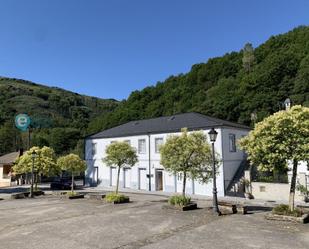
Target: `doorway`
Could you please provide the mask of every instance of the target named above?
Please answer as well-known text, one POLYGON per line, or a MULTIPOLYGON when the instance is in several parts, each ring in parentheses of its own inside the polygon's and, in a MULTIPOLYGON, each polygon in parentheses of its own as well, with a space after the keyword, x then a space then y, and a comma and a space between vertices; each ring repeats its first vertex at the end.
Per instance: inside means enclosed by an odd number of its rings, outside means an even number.
POLYGON ((163 170, 159 170, 157 168, 155 172, 156 186, 156 191, 163 191, 163 170))
POLYGON ((110 170, 110 186, 116 186, 117 182, 117 169, 115 167, 111 167, 110 170))
POLYGON ((130 188, 131 182, 131 169, 129 168, 124 168, 123 171, 124 175, 123 179, 124 177, 124 188, 130 188))
POLYGON ((142 190, 147 190, 147 180, 146 169, 144 168, 140 168, 139 171, 139 189, 142 190))
POLYGON ((92 184, 95 186, 99 185, 98 184, 98 167, 94 167, 93 170, 93 180, 92 184))

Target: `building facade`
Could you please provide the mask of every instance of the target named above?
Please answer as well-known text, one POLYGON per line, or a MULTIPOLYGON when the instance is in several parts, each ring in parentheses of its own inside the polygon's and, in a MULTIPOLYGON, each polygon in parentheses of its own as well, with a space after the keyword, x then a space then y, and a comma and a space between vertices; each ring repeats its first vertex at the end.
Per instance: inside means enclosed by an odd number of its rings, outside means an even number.
POLYGON ((16 159, 22 154, 22 151, 18 152, 14 152, 4 155, 0 157, 0 187, 8 187, 12 185, 11 177, 12 169, 12 168, 16 159))
MULTIPOLYGON (((106 147, 115 141, 125 141, 131 144, 136 149, 138 157, 138 163, 131 168, 126 166, 121 170, 120 177, 120 187, 139 190, 178 192, 182 192, 182 174, 175 175, 166 171, 160 163, 160 159, 159 146, 172 134, 180 134, 182 128, 186 128, 190 131, 199 130, 205 132, 208 138, 208 133, 211 128, 215 128, 218 134, 215 144, 215 150, 219 155, 221 159, 220 166, 218 170, 217 180, 218 196, 224 196, 227 188, 245 157, 245 153, 237 148, 237 140, 248 134, 249 128, 245 126, 222 120, 213 118, 197 113, 187 113, 170 116, 144 120, 133 121, 101 132, 93 135, 86 138, 85 145, 85 159, 88 166, 86 172, 86 183, 92 186, 112 187, 116 185, 117 176, 117 172, 116 168, 106 166, 102 159, 106 156, 105 151, 106 147)), ((192 179, 188 179, 185 191, 189 194, 208 195, 212 195, 212 182, 204 184, 192 179)))

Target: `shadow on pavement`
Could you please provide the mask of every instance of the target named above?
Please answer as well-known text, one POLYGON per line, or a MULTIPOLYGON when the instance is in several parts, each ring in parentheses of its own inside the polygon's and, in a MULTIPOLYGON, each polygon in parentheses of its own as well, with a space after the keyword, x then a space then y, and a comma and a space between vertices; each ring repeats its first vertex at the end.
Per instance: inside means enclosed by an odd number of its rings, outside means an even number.
MULTIPOLYGON (((25 187, 20 186, 16 187, 12 187, 4 188, 0 188, 0 194, 10 194, 24 192, 29 190, 29 187, 25 187)), ((39 187, 39 189, 43 191, 50 190, 50 188, 48 187, 39 187)))

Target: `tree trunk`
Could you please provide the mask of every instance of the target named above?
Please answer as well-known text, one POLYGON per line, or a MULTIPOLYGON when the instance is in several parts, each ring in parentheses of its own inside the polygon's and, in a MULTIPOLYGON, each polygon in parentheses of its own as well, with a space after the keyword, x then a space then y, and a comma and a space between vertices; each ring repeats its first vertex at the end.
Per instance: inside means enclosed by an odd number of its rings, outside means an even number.
POLYGON ((71 191, 73 194, 74 190, 74 173, 72 170, 72 174, 71 187, 71 191))
POLYGON ((186 172, 184 172, 183 181, 183 186, 182 195, 185 196, 186 182, 186 172))
POLYGON ((116 189, 116 194, 118 194, 119 182, 120 170, 120 166, 118 166, 117 180, 116 189))
POLYGON ((297 170, 298 162, 297 160, 293 160, 293 164, 292 175, 290 189, 289 203, 289 207, 291 211, 294 211, 294 204, 295 192, 296 184, 297 170))

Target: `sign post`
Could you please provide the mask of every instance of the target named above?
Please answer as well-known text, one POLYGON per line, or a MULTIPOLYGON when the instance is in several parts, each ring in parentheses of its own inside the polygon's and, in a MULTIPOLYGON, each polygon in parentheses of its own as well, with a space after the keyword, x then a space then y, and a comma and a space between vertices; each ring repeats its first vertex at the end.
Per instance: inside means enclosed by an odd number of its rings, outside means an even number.
POLYGON ((28 130, 28 146, 29 148, 27 149, 30 149, 30 125, 31 121, 30 117, 26 114, 18 114, 15 118, 15 124, 16 128, 24 132, 28 130))

